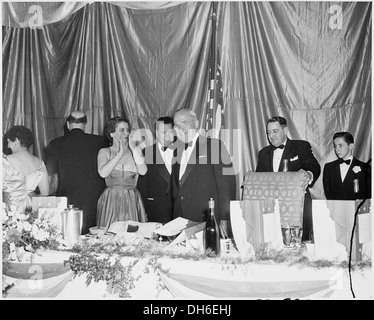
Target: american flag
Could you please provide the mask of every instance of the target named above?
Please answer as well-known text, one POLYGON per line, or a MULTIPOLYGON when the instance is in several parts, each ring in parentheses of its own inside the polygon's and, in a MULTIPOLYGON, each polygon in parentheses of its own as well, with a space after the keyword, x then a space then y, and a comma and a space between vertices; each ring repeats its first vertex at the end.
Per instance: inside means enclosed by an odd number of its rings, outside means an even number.
POLYGON ((209 84, 208 97, 206 119, 206 132, 210 131, 210 136, 214 138, 219 138, 220 129, 224 127, 224 111, 223 98, 222 79, 220 61, 220 54, 219 49, 217 46, 216 67, 210 63, 210 80, 209 84), (212 72, 215 72, 215 77, 212 77, 212 72))

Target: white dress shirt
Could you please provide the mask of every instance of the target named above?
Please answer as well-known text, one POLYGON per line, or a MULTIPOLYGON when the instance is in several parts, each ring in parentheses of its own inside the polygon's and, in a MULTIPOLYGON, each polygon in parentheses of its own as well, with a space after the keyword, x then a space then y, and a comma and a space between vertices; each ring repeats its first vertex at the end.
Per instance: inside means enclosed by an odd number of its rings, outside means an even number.
MULTIPOLYGON (((278 172, 279 167, 282 157, 283 153, 285 149, 285 148, 282 149, 278 148, 274 150, 273 155, 273 170, 274 172, 278 172)), ((283 143, 285 147, 286 146, 287 138, 286 141, 283 143)))
POLYGON ((171 174, 172 162, 173 154, 173 150, 169 148, 168 148, 164 151, 163 152, 163 147, 158 141, 157 145, 165 165, 169 173, 170 174, 171 174))
POLYGON ((353 155, 351 156, 347 159, 344 160, 349 160, 349 159, 351 160, 350 165, 349 165, 345 163, 343 163, 339 165, 340 167, 341 181, 343 182, 346 176, 350 166, 352 165, 353 155))
POLYGON ((199 135, 197 132, 192 141, 192 145, 183 151, 181 158, 180 168, 179 175, 179 180, 181 180, 185 171, 190 157, 193 149, 194 149, 196 142, 199 136, 199 135))

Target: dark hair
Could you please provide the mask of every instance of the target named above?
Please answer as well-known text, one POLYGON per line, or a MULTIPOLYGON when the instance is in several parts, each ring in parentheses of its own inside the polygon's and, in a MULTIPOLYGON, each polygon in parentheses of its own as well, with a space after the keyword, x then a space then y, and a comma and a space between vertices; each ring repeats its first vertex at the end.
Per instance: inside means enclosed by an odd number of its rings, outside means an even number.
POLYGON ((78 124, 82 123, 86 124, 87 122, 87 116, 85 115, 82 117, 77 118, 72 115, 73 114, 70 114, 67 119, 66 122, 69 123, 73 123, 78 124))
POLYGON ((130 124, 128 120, 122 117, 112 117, 106 124, 104 130, 105 137, 106 137, 112 146, 113 142, 113 139, 110 134, 115 132, 116 128, 118 123, 124 122, 128 124, 130 129, 130 124))
POLYGON ((156 124, 156 130, 157 128, 157 124, 158 122, 162 122, 165 125, 171 125, 173 128, 174 124, 173 120, 172 118, 168 116, 163 116, 165 117, 161 117, 157 119, 156 124))
POLYGON ((354 139, 352 135, 348 132, 338 132, 333 135, 333 142, 336 138, 343 137, 346 143, 348 144, 352 144, 354 143, 354 139))
POLYGON ((278 122, 281 126, 286 127, 287 125, 287 120, 285 118, 278 116, 274 116, 268 120, 267 123, 267 124, 275 122, 278 122))
POLYGON ((31 130, 21 125, 16 125, 9 129, 5 134, 5 139, 8 139, 13 142, 18 138, 19 141, 21 146, 28 148, 34 143, 34 138, 32 133, 31 130))
POLYGON ((3 138, 3 149, 2 151, 4 155, 8 155, 12 154, 12 152, 10 148, 8 147, 8 143, 6 135, 4 133, 3 138))

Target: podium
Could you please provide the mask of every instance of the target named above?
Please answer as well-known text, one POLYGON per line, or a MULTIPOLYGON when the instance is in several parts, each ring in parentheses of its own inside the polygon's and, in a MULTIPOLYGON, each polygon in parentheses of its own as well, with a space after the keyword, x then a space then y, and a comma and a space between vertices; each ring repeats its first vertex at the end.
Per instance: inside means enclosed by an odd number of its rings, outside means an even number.
POLYGON ((306 176, 301 172, 247 172, 244 177, 241 205, 242 212, 247 225, 247 236, 249 241, 256 251, 262 247, 266 241, 264 226, 264 217, 267 221, 266 213, 275 213, 274 200, 277 199, 279 206, 279 217, 281 226, 302 226, 303 222, 303 214, 305 187, 307 185, 306 176))

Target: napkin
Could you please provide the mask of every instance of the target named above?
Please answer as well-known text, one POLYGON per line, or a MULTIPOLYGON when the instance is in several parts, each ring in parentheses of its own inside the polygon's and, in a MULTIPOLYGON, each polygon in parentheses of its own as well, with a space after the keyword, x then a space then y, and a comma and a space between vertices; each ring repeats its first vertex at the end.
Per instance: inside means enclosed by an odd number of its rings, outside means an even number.
POLYGON ((167 223, 157 230, 157 234, 158 234, 162 236, 166 236, 170 237, 175 236, 179 234, 185 229, 199 224, 199 222, 196 222, 180 217, 177 218, 167 223))

